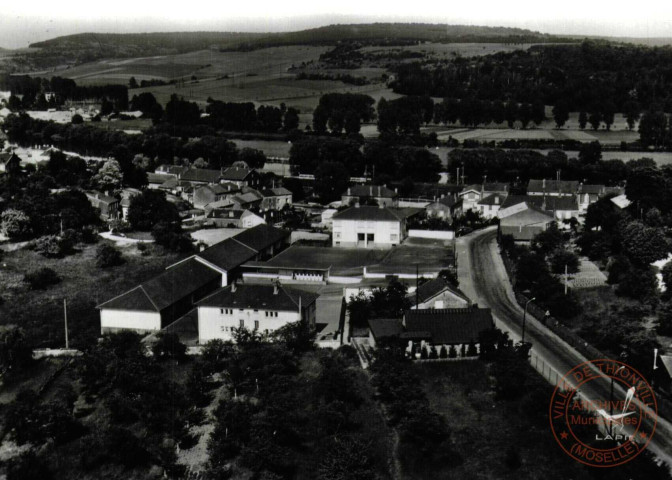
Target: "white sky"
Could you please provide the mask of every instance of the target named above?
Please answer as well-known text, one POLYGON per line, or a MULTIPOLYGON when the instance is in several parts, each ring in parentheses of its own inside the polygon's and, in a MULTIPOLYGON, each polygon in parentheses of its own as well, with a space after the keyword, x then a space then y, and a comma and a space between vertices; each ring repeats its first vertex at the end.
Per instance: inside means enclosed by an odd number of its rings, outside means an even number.
POLYGON ((196 30, 227 31, 282 31, 308 28, 333 23, 361 23, 373 21, 419 22, 522 27, 547 33, 649 37, 672 37, 672 0, 563 0, 547 1, 537 0, 445 0, 435 1, 421 0, 398 2, 391 0, 278 0, 274 1, 206 0, 171 1, 127 0, 80 1, 72 0, 3 0, 0 6, 0 47, 11 48, 24 47, 33 42, 67 34, 85 32, 134 32, 196 30))

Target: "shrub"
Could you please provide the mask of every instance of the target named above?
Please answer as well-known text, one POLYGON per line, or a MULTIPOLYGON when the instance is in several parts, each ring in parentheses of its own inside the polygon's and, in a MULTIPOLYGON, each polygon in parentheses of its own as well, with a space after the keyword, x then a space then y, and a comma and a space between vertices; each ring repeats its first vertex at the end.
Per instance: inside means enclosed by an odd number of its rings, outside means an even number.
POLYGON ((72 253, 73 248, 73 244, 70 238, 65 236, 61 237, 54 235, 48 235, 38 238, 34 246, 35 251, 49 258, 60 258, 68 254, 72 253))
POLYGON ((448 353, 446 348, 445 345, 442 345, 440 349, 439 356, 439 357, 443 359, 448 358, 448 353))
POLYGON ((438 358, 438 354, 435 346, 433 346, 430 348, 429 357, 431 359, 436 359, 438 358))
POLYGON ((111 245, 107 244, 102 244, 97 248, 96 253, 96 265, 100 268, 107 268, 117 266, 123 264, 124 260, 120 251, 111 245))
POLYGON ((421 354, 421 359, 427 359, 428 357, 428 351, 426 346, 423 346, 421 350, 420 356, 421 354))
POLYGON ((155 357, 159 360, 169 358, 173 358, 179 360, 184 359, 186 355, 186 346, 180 340, 177 334, 173 333, 162 333, 158 335, 158 340, 151 349, 155 357))
POLYGON ((668 302, 662 304, 659 310, 658 315, 658 321, 656 327, 656 331, 659 335, 672 336, 672 303, 668 302))
POLYGON ((460 355, 461 357, 465 357, 467 353, 466 346, 467 345, 463 344, 462 343, 460 351, 460 355))
POLYGON ((22 211, 13 209, 6 209, 0 216, 0 232, 12 239, 21 239, 30 237, 32 233, 31 220, 27 214, 22 211))
POLYGON ((456 349, 454 345, 451 345, 448 354, 449 358, 455 358, 457 357, 457 353, 456 349))
POLYGON ((54 270, 46 267, 44 267, 24 275, 24 282, 28 283, 31 290, 44 290, 51 286, 59 283, 61 279, 54 270))
POLYGON ((475 344, 473 342, 469 344, 467 351, 467 356, 477 356, 478 354, 477 348, 475 344))
POLYGON ((556 249, 550 256, 549 260, 552 273, 561 274, 565 272, 565 265, 567 268, 567 273, 574 273, 578 272, 580 263, 578 257, 575 253, 562 249, 556 249))

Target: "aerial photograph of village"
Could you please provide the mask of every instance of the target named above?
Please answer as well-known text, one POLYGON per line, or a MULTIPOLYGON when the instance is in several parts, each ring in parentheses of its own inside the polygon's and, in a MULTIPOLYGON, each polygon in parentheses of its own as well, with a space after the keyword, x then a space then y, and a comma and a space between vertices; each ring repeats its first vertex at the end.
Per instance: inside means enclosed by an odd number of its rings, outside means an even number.
POLYGON ((295 0, 215 6, 204 0, 160 7, 123 0, 101 5, 67 0, 18 3, 0 10, 0 480, 534 480, 672 480, 672 6, 653 0, 607 6, 571 0, 565 5, 480 0, 464 6, 420 0, 403 6, 345 1, 341 5, 295 0))

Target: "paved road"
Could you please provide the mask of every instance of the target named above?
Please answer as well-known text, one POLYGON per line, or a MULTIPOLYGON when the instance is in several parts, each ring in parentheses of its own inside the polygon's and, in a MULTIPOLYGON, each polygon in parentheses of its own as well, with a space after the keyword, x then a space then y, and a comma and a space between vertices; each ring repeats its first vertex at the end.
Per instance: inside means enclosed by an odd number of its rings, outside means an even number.
MULTIPOLYGON (((523 311, 516 301, 496 243, 496 229, 490 228, 458 239, 458 273, 461 289, 475 302, 492 309, 497 327, 508 332, 512 339, 519 341, 521 336, 523 311)), ((561 376, 577 365, 586 361, 584 357, 546 328, 528 313, 525 332, 526 340, 533 344, 532 353, 541 359, 561 376)), ((660 458, 672 465, 672 425, 664 419, 659 419, 655 434, 648 448, 660 458)), ((592 382, 591 388, 581 388, 582 396, 592 400, 609 398, 610 381, 606 379, 592 382)), ((614 392, 615 398, 624 398, 625 392, 617 386, 614 392)))

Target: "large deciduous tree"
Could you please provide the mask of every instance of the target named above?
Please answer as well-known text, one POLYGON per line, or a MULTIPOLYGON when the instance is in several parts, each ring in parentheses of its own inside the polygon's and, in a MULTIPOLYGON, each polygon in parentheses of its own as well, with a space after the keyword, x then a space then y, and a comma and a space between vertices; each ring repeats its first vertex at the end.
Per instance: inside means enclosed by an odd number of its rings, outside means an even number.
POLYGON ((179 222, 180 218, 176 207, 166 199, 165 193, 153 190, 144 190, 141 195, 133 197, 129 206, 128 217, 129 222, 134 229, 142 231, 149 231, 156 225, 160 223, 166 223, 170 224, 179 222))

